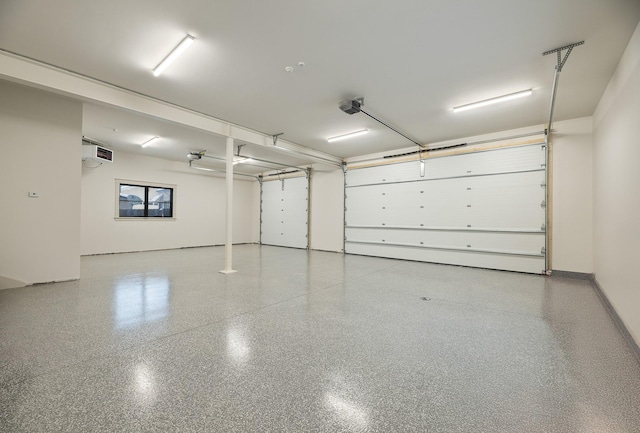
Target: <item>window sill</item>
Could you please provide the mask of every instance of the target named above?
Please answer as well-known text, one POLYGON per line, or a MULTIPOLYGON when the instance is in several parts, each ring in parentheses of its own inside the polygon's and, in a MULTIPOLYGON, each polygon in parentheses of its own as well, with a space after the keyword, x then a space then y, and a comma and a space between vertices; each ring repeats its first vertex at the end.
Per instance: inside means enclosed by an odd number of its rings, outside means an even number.
POLYGON ((114 217, 114 220, 119 221, 175 221, 178 219, 175 217, 114 217))

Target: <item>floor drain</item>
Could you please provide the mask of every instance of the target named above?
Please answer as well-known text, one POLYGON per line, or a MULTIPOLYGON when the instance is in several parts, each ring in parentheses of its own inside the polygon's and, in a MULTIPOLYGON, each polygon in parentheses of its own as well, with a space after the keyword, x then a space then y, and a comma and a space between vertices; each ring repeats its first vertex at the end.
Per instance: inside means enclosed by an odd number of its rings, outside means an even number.
POLYGON ((429 301, 432 299, 428 297, 422 297, 420 299, 425 301, 429 301))

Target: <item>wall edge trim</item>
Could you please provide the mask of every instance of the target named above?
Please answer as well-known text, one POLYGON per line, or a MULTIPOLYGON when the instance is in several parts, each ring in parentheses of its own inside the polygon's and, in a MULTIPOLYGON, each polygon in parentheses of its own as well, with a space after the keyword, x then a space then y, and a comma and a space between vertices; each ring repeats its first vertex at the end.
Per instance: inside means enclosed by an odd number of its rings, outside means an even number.
POLYGON ((634 354, 637 362, 640 364, 640 345, 635 340, 620 316, 609 300, 597 279, 593 275, 592 281, 594 290, 617 327, 620 331, 634 354))
POLYGON ((591 273, 586 273, 570 271, 557 270, 553 269, 551 273, 553 277, 567 278, 585 280, 594 282, 594 275, 591 273))

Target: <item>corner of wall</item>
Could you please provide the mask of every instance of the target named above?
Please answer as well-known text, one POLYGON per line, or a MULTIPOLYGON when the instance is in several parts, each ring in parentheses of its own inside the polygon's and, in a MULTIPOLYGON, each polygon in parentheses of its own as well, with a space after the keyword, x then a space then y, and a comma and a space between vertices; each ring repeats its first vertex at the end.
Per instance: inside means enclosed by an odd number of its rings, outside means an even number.
POLYGON ((591 274, 593 270, 593 170, 592 164, 593 154, 592 116, 556 122, 554 126, 552 160, 552 228, 552 268, 556 271, 565 271, 591 274))
POLYGON ((594 159, 593 163, 594 181, 593 205, 594 271, 596 279, 604 294, 636 343, 640 343, 640 286, 637 271, 637 247, 640 242, 640 232, 637 228, 640 211, 640 202, 637 198, 640 187, 640 171, 636 168, 640 157, 640 148, 637 144, 640 133, 640 106, 638 100, 640 77, 640 27, 639 23, 594 113, 594 159))
POLYGON ((0 250, 0 276, 28 284, 77 279, 80 275, 80 171, 82 124, 82 103, 58 95, 16 84, 0 81, 0 156, 0 181, 4 187, 3 201, 12 205, 3 208, 0 235, 2 246, 0 250), (16 161, 29 161, 18 165, 16 161), (28 195, 29 191, 38 195, 28 195))

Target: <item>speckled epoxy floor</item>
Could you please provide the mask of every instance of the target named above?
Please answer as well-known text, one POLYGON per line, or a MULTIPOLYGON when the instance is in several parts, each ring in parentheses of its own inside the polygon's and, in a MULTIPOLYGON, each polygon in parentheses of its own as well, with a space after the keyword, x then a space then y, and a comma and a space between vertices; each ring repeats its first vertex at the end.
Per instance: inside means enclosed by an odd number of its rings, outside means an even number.
POLYGON ((291 249, 248 245, 234 248, 234 268, 240 272, 223 276, 223 247, 86 257, 82 258, 82 280, 0 291, 0 432, 534 432, 640 432, 640 366, 587 281, 529 275, 291 249))

